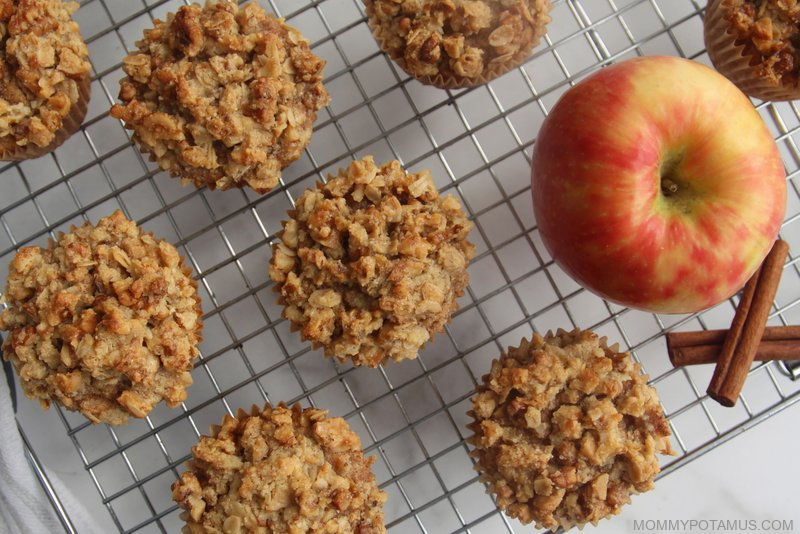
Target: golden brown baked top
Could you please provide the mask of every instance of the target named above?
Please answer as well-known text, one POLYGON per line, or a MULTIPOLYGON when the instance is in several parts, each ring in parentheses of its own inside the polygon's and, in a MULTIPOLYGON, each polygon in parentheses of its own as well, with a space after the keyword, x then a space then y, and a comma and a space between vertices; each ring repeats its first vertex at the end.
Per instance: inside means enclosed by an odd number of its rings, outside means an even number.
POLYGON ((418 78, 440 77, 482 83, 504 72, 526 58, 545 32, 545 27, 549 20, 550 0, 365 0, 373 32, 384 50, 397 60, 406 71, 418 78))
POLYGON ((359 438, 342 418, 327 418, 327 412, 319 409, 303 409, 298 405, 289 408, 282 404, 274 408, 267 404, 262 411, 254 407, 249 415, 240 410, 236 419, 226 415, 221 427, 212 428, 212 436, 202 437, 192 450, 194 458, 188 462, 188 468, 172 486, 172 497, 185 511, 181 516, 186 522, 183 533, 204 534, 208 532, 241 533, 334 533, 377 534, 385 532, 383 510, 386 494, 379 490, 371 470, 374 457, 364 458, 359 438))
POLYGON ((800 74, 800 52, 797 47, 800 46, 800 7, 797 0, 728 0, 721 5, 727 10, 725 15, 737 37, 736 43, 745 46, 745 53, 753 57, 751 63, 757 65, 757 74, 775 85, 797 85, 800 74))
POLYGON ((27 397, 38 399, 45 408, 53 400, 71 410, 78 410, 95 423, 125 424, 129 416, 144 418, 161 399, 172 407, 186 399, 186 389, 192 382, 190 373, 202 330, 200 300, 196 293, 196 284, 175 247, 144 232, 118 211, 93 226, 88 223, 60 236, 45 249, 35 246, 22 248, 11 262, 4 297, 9 307, 0 314, 0 330, 10 331, 3 347, 5 358, 14 364, 27 397))
POLYGON ((448 322, 468 281, 466 268, 475 250, 466 238, 472 227, 455 196, 440 197, 428 171, 407 174, 396 160, 378 167, 368 156, 342 169, 326 183, 305 191, 297 200, 278 242, 274 246, 269 272, 284 308, 284 315, 303 336, 340 361, 351 359, 354 364, 374 367, 388 359, 398 361, 416 357, 420 348, 448 322))
POLYGON ((328 104, 329 96, 322 84, 322 73, 325 63, 311 52, 307 40, 295 29, 268 14, 254 1, 240 8, 233 2, 224 0, 181 7, 176 14, 168 14, 166 22, 158 20, 137 44, 138 52, 125 57, 123 68, 128 76, 121 81, 120 98, 124 104, 112 106, 112 115, 125 121, 125 126, 134 131, 134 138, 161 168, 199 187, 226 189, 247 186, 262 194, 277 186, 283 168, 298 158, 309 141, 317 110, 328 104))
POLYGON ((481 478, 496 496, 498 505, 510 515, 525 523, 535 521, 539 528, 569 527, 596 521, 619 512, 621 506, 629 502, 631 494, 649 490, 659 469, 656 453, 671 454, 668 423, 663 414, 656 392, 627 353, 618 353, 592 332, 575 330, 522 341, 518 348, 510 347, 508 353, 495 360, 473 400, 471 429, 476 434, 471 439, 481 478))
POLYGON ((63 2, 59 0, 0 0, 0 38, 3 42, 0 57, 0 148, 4 151, 31 143, 41 147, 49 145, 73 106, 79 99, 79 83, 89 75, 88 49, 70 15, 79 8, 78 2, 63 2))

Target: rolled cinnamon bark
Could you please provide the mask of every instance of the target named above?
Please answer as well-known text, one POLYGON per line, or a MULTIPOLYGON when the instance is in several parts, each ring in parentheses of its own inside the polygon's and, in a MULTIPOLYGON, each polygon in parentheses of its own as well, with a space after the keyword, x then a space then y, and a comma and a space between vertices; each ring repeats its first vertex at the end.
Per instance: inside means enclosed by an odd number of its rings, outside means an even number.
POLYGON ((741 339, 744 328, 759 282, 763 268, 763 264, 747 282, 743 290, 730 327, 726 333, 711 381, 706 391, 713 399, 727 376, 729 369, 733 363, 734 353, 741 339))
MULTIPOLYGON (((677 348, 691 346, 703 345, 722 344, 728 332, 725 328, 715 330, 706 330, 687 332, 670 332, 666 334, 667 342, 668 346, 677 348)), ((790 325, 786 326, 767 326, 762 336, 762 341, 782 341, 797 340, 800 345, 800 325, 790 325)))
MULTIPOLYGON (((709 345, 699 345, 675 348, 669 351, 670 360, 674 367, 712 363, 716 363, 722 347, 720 343, 709 345)), ((776 341, 762 341, 757 348, 754 361, 791 360, 800 360, 800 343, 796 340, 780 340, 776 341)))
MULTIPOLYGON (((669 358, 674 367, 680 366, 713 363, 717 362, 728 330, 721 329, 685 332, 670 332, 666 334, 666 341, 669 358)), ((778 360, 791 360, 800 359, 800 326, 780 326, 766 328, 756 352, 755 360, 759 361, 778 360)))
POLYGON ((712 380, 707 390, 709 396, 724 406, 733 407, 743 386, 766 327, 766 323, 780 280, 784 263, 788 254, 788 243, 778 239, 760 268, 747 284, 745 290, 722 348, 712 380))

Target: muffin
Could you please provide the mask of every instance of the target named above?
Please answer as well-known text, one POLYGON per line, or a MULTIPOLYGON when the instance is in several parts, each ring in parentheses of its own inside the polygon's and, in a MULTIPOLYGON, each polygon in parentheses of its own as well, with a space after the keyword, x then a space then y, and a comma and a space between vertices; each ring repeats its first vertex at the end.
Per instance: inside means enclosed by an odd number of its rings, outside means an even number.
POLYGON ((655 390, 647 384, 647 377, 627 353, 620 353, 592 332, 576 330, 568 333, 560 330, 556 335, 534 336, 530 342, 524 339, 518 348, 512 347, 493 363, 472 401, 470 428, 475 434, 470 438, 480 477, 496 497, 498 506, 509 515, 525 523, 535 522, 538 528, 567 529, 617 514, 631 495, 649 490, 660 468, 656 454, 673 454, 669 441, 670 431, 655 390))
POLYGON ((127 76, 121 82, 119 97, 122 103, 112 106, 111 115, 124 121, 126 128, 133 130, 133 139, 160 167, 183 182, 220 190, 246 186, 259 193, 267 193, 279 183, 281 170, 297 159, 309 142, 316 113, 330 101, 322 82, 322 73, 325 63, 310 51, 308 42, 298 31, 266 13, 256 1, 239 8, 235 2, 223 0, 183 6, 165 22, 158 20, 137 44, 138 50, 124 59, 123 68, 127 76))
POLYGON ((422 83, 442 88, 457 88, 481 85, 521 65, 528 57, 546 31, 551 6, 549 0, 365 0, 369 25, 379 45, 402 69, 422 83))
POLYGON ((475 248, 466 240, 472 226, 456 197, 440 197, 429 172, 406 173, 397 160, 378 167, 369 155, 342 169, 326 183, 305 191, 296 202, 273 249, 269 272, 284 308, 283 315, 301 335, 338 361, 374 367, 387 360, 416 359, 419 349, 442 329, 458 306, 456 299, 463 294, 468 281, 467 267, 475 248))
POLYGON ((371 470, 374 457, 364 458, 359 438, 342 418, 327 418, 327 411, 311 408, 303 410, 297 403, 291 409, 282 404, 274 408, 267 404, 262 411, 254 406, 249 415, 240 410, 236 418, 226 416, 221 426, 212 427, 212 436, 203 436, 192 449, 193 457, 188 463, 188 468, 172 486, 172 497, 184 511, 180 516, 187 523, 182 530, 185 534, 223 533, 303 533, 308 532, 374 534, 385 533, 383 506, 387 495, 378 488, 371 470))
POLYGON ((709 0, 704 23, 705 42, 710 59, 716 68, 738 86, 747 95, 764 100, 791 100, 800 98, 800 16, 800 4, 793 0, 709 0))
POLYGON ((0 36, 2 40, 0 63, 2 78, 0 85, 0 160, 22 160, 39 157, 55 149, 77 130, 86 114, 90 91, 90 64, 88 60, 88 49, 79 32, 79 27, 70 17, 79 7, 78 2, 63 2, 59 0, 0 0, 0 36))
POLYGON ((3 347, 3 357, 14 365, 24 393, 47 408, 53 400, 68 409, 81 412, 94 423, 124 424, 130 416, 143 418, 162 400, 173 408, 186 398, 186 389, 192 382, 190 372, 201 336, 201 305, 191 273, 173 245, 155 238, 118 211, 93 226, 89 223, 62 234, 45 249, 35 246, 22 248, 11 262, 4 297, 9 307, 0 314, 0 329, 9 332, 3 347))

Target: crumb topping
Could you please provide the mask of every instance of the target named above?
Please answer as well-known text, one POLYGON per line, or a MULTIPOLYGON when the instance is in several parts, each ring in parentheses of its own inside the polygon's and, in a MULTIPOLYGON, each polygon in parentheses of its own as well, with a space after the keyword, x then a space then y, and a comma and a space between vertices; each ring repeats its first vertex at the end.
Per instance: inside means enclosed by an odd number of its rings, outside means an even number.
POLYGON ((32 143, 40 147, 48 146, 52 142, 64 119, 79 99, 79 86, 89 74, 88 49, 79 32, 79 27, 70 17, 79 7, 78 2, 63 2, 59 0, 0 0, 0 36, 2 51, 0 58, 0 146, 24 146, 32 143))
POLYGON ((630 502, 630 495, 650 490, 660 469, 656 453, 673 454, 669 441, 670 431, 656 393, 629 354, 617 352, 592 332, 576 330, 521 341, 519 348, 510 347, 508 353, 493 361, 490 373, 485 375, 472 402, 473 455, 478 461, 476 467, 501 508, 524 523, 535 521, 538 528, 569 528, 619 513, 621 507, 630 502))
POLYGON ((0 330, 10 331, 3 346, 4 358, 11 361, 18 373, 25 394, 47 407, 52 400, 71 410, 78 410, 92 421, 119 424, 127 422, 129 416, 145 417, 161 399, 173 408, 186 398, 186 389, 192 382, 190 372, 200 339, 201 311, 194 280, 175 247, 146 233, 118 211, 93 226, 88 223, 60 236, 45 249, 35 246, 22 248, 11 262, 4 295, 9 307, 0 314, 0 330))
POLYGON ((359 438, 342 418, 327 418, 327 412, 319 409, 303 409, 298 405, 289 408, 282 404, 274 408, 267 404, 262 411, 254 406, 249 415, 240 410, 236 419, 226 415, 221 427, 212 428, 212 436, 203 436, 192 449, 193 457, 188 464, 188 468, 172 486, 172 498, 186 511, 180 516, 186 521, 185 534, 203 534, 208 532, 241 533, 335 533, 378 534, 385 533, 383 509, 387 494, 379 490, 371 470, 374 457, 364 458, 359 438))
POLYGON ((723 4, 727 9, 726 18, 730 21, 737 36, 737 44, 745 45, 745 53, 754 57, 754 63, 758 65, 758 74, 775 86, 783 85, 796 86, 800 77, 800 9, 797 0, 729 0, 727 6, 723 4))
POLYGON ((111 115, 124 121, 126 127, 134 131, 134 138, 159 166, 184 182, 220 190, 248 186, 260 193, 268 192, 278 184, 282 169, 299 157, 309 141, 317 111, 329 103, 329 96, 322 83, 323 61, 311 52, 308 42, 297 30, 269 15, 255 0, 240 8, 233 2, 223 0, 180 7, 176 14, 168 14, 166 22, 156 20, 154 28, 145 31, 143 40, 137 42, 138 51, 125 58, 123 68, 127 76, 121 82, 119 98, 124 103, 112 106, 111 115))
POLYGON ((475 248, 466 240, 472 226, 455 196, 440 197, 429 172, 406 173, 397 160, 379 166, 368 156, 342 169, 326 183, 305 191, 289 214, 279 241, 274 246, 269 272, 284 308, 284 315, 303 336, 340 361, 351 360, 354 364, 375 367, 389 358, 396 361, 415 358, 420 348, 448 322, 468 281, 466 268, 475 248))
POLYGON ((504 72, 509 64, 516 63, 528 56, 544 34, 550 8, 550 0, 365 0, 372 29, 383 48, 411 74, 416 77, 433 77, 439 75, 451 78, 472 80, 480 83, 504 72))

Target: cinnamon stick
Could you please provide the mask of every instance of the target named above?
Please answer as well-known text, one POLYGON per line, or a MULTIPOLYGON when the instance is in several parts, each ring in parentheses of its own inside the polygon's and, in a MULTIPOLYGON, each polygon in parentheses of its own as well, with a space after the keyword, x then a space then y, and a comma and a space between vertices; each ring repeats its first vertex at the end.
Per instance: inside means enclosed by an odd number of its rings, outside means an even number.
MULTIPOLYGON (((674 367, 712 363, 717 361, 721 348, 721 344, 711 344, 676 348, 670 354, 670 360, 674 367)), ((759 344, 753 361, 766 361, 781 360, 785 361, 800 360, 800 343, 796 340, 780 340, 776 341, 763 341, 759 344)))
POLYGON ((724 406, 730 407, 735 404, 753 361, 766 326, 766 322, 774 299, 788 252, 788 243, 778 239, 756 274, 747 283, 730 328, 723 344, 711 382, 707 390, 709 396, 724 406))
MULTIPOLYGON (((670 332, 666 334, 666 341, 668 353, 671 362, 674 367, 710 363, 714 363, 718 360, 724 340, 729 331, 722 329, 718 330, 709 330, 685 332, 670 332)), ((756 351, 755 360, 760 361, 800 359, 800 326, 780 326, 766 328, 756 351)))
MULTIPOLYGON (((725 328, 716 330, 706 330, 686 332, 678 331, 674 332, 670 332, 666 334, 667 345, 676 348, 691 346, 715 344, 722 344, 728 332, 725 328)), ((791 325, 787 326, 767 326, 762 336, 762 340, 767 341, 796 340, 800 343, 800 325, 791 325)))
POLYGON ((729 368, 733 360, 735 350, 740 341, 742 333, 756 290, 763 265, 755 272, 745 285, 740 299, 735 311, 735 314, 730 327, 723 342, 714 372, 710 383, 706 392, 714 398, 712 391, 717 392, 727 376, 729 368))

